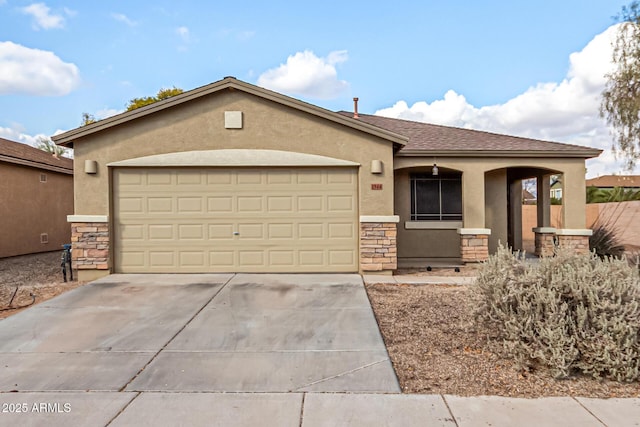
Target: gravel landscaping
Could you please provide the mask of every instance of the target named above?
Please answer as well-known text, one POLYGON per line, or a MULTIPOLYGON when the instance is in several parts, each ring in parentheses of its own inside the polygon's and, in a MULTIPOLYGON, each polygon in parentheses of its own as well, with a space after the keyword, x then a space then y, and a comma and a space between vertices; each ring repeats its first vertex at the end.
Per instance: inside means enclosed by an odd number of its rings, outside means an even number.
POLYGON ((18 312, 26 307, 46 300, 83 284, 76 281, 64 283, 60 266, 62 251, 48 252, 0 259, 0 320, 18 312))
POLYGON ((473 310, 469 302, 469 290, 467 286, 386 284, 369 284, 367 291, 402 389, 403 393, 450 394, 464 396, 492 395, 516 397, 571 396, 606 398, 617 397, 640 397, 640 384, 599 381, 586 377, 557 380, 541 371, 525 372, 517 370, 512 361, 498 355, 498 348, 488 340, 489 331, 479 329, 475 325, 472 314, 473 310))

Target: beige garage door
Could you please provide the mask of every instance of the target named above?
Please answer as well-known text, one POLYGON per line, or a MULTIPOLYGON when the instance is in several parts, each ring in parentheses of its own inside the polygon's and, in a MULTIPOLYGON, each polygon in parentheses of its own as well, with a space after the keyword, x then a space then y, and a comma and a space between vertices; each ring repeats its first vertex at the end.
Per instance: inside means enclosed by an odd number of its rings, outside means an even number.
POLYGON ((114 254, 116 271, 126 273, 147 272, 358 272, 357 174, 355 168, 255 168, 251 169, 201 168, 122 168, 114 170, 114 254))

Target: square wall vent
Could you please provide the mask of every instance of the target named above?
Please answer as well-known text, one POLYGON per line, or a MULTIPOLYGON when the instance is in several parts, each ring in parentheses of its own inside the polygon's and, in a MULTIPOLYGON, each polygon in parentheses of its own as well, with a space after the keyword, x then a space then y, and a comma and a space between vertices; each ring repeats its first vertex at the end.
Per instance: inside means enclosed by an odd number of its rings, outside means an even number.
POLYGON ((47 181, 47 175, 43 173, 41 173, 40 176, 40 182, 42 183, 46 183, 47 181))
POLYGON ((242 129, 243 125, 243 115, 241 111, 225 111, 225 129, 242 129))
POLYGON ((40 240, 41 244, 45 244, 49 243, 48 234, 49 233, 41 233, 40 236, 40 240))

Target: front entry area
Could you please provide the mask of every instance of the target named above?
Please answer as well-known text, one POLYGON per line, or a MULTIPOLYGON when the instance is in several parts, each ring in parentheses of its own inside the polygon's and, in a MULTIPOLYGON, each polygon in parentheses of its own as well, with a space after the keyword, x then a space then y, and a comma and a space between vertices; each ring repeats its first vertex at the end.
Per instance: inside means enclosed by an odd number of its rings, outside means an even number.
POLYGON ((357 170, 351 167, 249 168, 155 168, 115 168, 113 172, 114 262, 115 271, 122 273, 182 272, 187 273, 227 272, 358 272, 358 233, 357 170))

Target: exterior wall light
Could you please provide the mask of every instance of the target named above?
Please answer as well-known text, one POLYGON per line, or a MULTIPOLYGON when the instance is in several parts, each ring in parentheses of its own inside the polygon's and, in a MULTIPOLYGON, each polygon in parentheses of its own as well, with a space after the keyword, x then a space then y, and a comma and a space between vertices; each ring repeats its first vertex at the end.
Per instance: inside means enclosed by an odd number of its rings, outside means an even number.
POLYGON ((371 163, 371 173, 374 174, 382 174, 383 170, 383 164, 381 160, 372 160, 371 163))
POLYGON ((437 166, 435 162, 432 169, 432 174, 433 176, 437 176, 439 173, 438 167, 437 166))
POLYGON ((97 161, 93 160, 85 160, 84 167, 84 169, 85 173, 90 174, 96 174, 97 172, 97 161))

